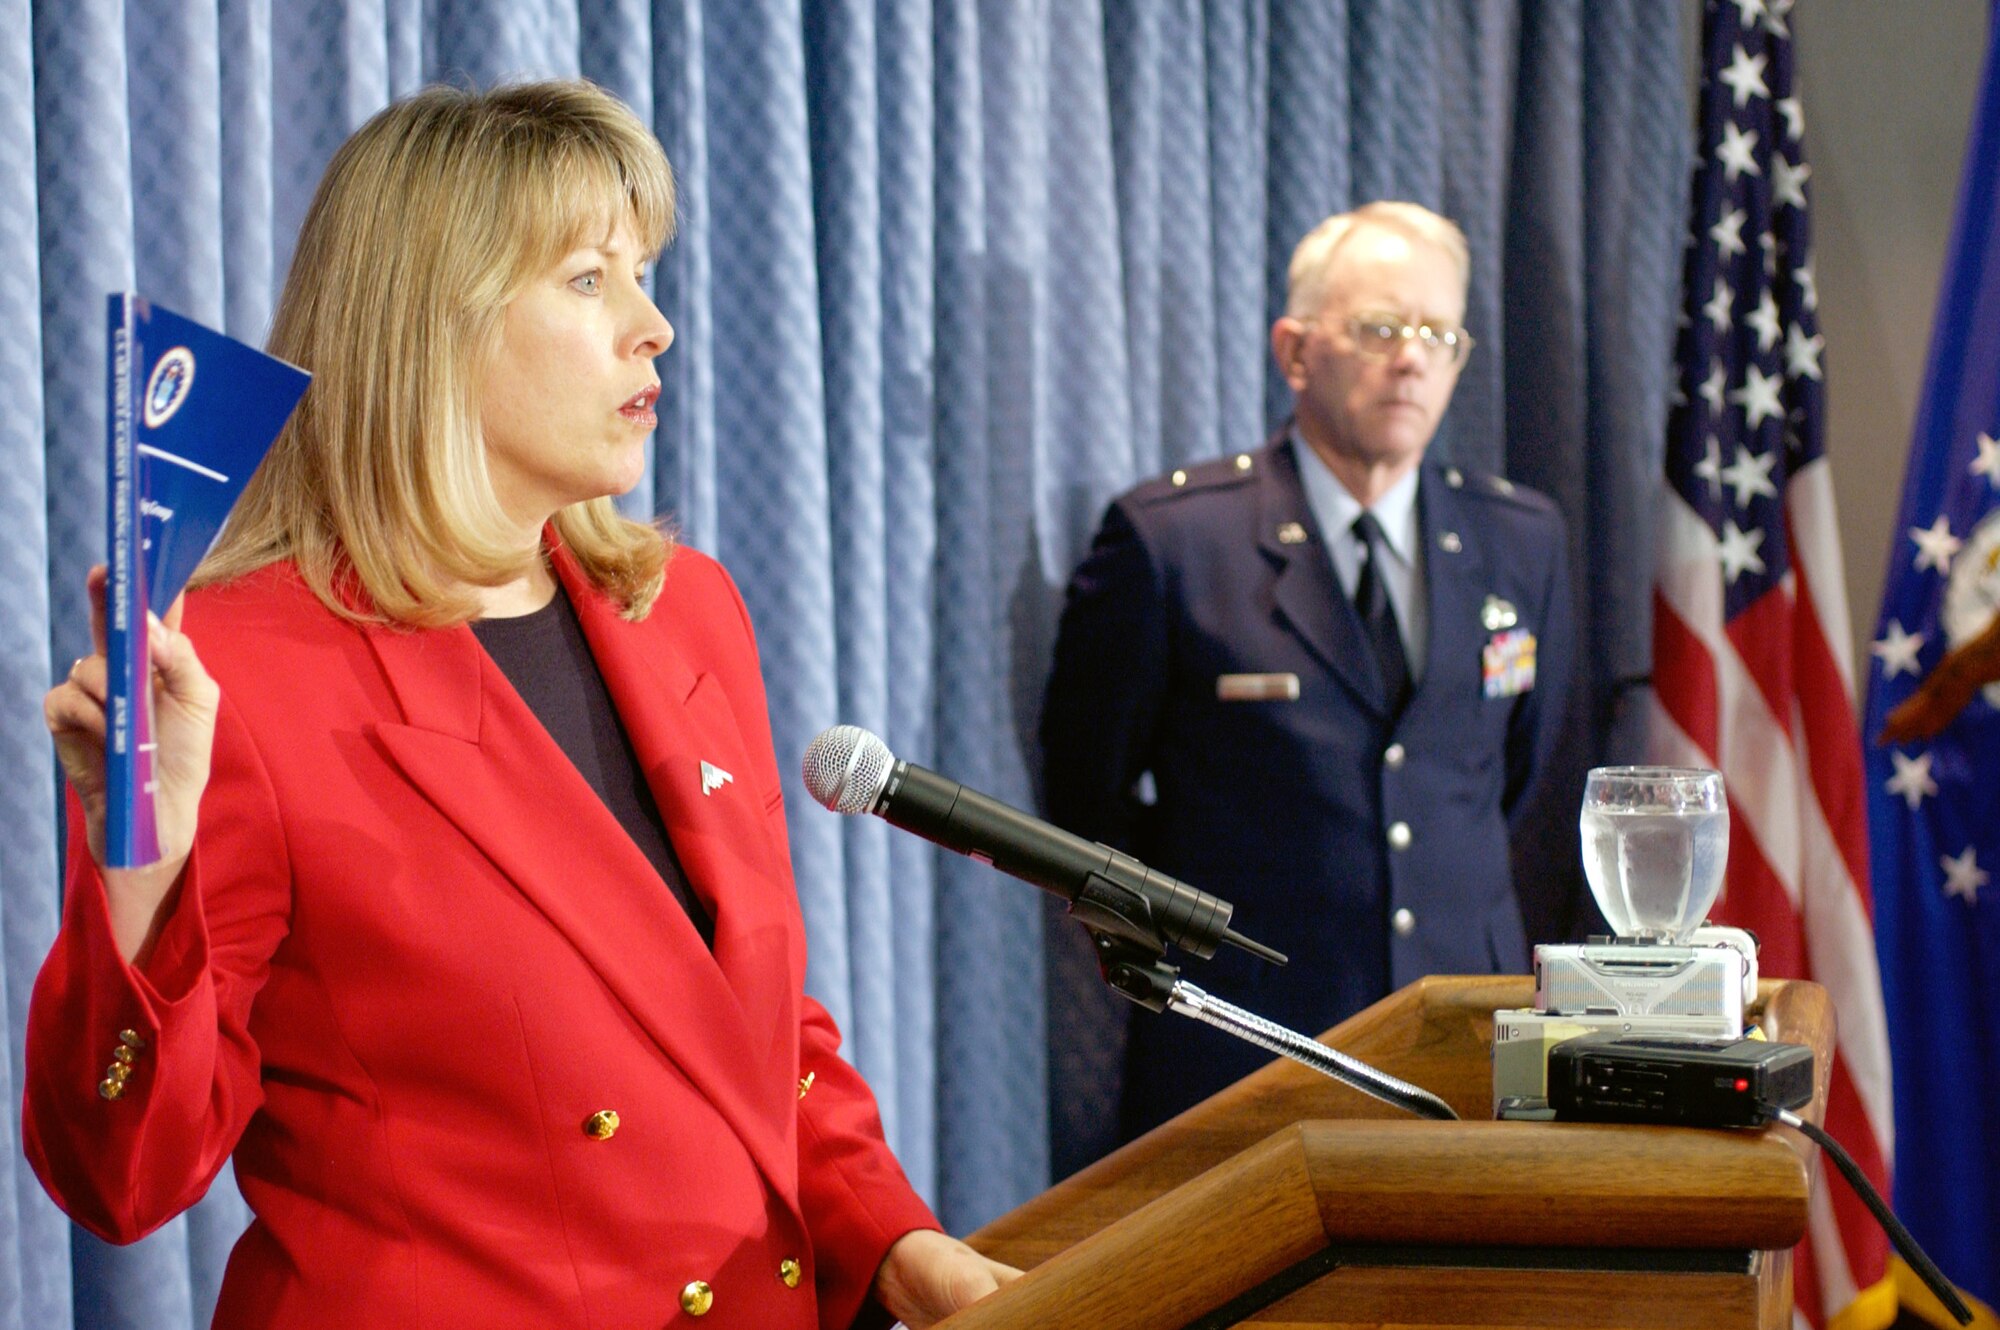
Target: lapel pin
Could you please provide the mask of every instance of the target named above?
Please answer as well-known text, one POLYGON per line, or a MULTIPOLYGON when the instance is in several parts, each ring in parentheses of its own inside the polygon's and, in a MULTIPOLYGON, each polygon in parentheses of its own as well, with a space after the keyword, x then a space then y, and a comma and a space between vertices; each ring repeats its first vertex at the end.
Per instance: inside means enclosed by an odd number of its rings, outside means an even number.
POLYGON ((1302 544, 1308 539, 1306 531, 1302 524, 1292 521, 1282 524, 1277 531, 1277 538, 1280 543, 1286 545, 1302 544))
POLYGON ((708 796, 723 785, 733 781, 732 774, 715 766, 705 760, 700 762, 702 795, 708 796))
POLYGON ((1447 531, 1440 533, 1438 545, 1445 552, 1453 554, 1461 553, 1463 547, 1461 538, 1456 531, 1447 531))
POLYGON ((1519 617, 1516 608, 1508 601, 1495 595, 1487 595, 1481 610, 1481 623, 1488 632, 1495 632, 1514 627, 1518 622, 1519 617))

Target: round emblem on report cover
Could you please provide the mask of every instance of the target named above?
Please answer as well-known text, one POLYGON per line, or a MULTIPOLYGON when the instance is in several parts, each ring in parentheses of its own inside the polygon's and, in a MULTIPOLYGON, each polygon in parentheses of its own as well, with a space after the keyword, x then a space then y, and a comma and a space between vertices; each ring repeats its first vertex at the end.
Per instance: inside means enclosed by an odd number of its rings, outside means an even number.
POLYGON ((177 346, 165 352, 156 363, 148 380, 143 402, 143 418, 148 429, 157 429, 173 416, 186 399, 194 381, 196 365, 195 357, 186 346, 177 346))
MULTIPOLYGON (((1941 618, 1950 648, 1958 648, 1983 633, 2000 610, 2000 508, 1995 508, 1979 522, 1953 560, 1941 609, 1941 618)), ((2000 683, 1991 683, 1982 690, 1988 704, 2000 710, 2000 683)))

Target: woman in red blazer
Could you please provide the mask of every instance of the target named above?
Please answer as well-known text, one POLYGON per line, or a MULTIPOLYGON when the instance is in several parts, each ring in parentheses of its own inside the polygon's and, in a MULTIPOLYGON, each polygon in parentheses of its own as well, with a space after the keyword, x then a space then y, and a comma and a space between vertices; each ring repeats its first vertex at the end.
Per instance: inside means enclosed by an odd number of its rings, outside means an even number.
POLYGON ((832 1022, 802 991, 805 948, 755 647, 744 603, 719 565, 615 514, 608 497, 637 483, 670 330, 641 284, 674 216, 671 179, 657 143, 622 104, 587 84, 533 84, 477 95, 435 88, 379 114, 337 153, 306 219, 270 347, 316 377, 203 569, 178 626, 153 629, 161 862, 146 869, 104 870, 102 580, 94 579, 98 646, 47 699, 46 714, 74 792, 65 921, 36 987, 28 1031, 26 1152, 46 1187, 77 1221, 111 1241, 134 1241, 198 1199, 229 1155, 255 1220, 232 1254, 214 1323, 222 1327, 458 1327, 846 1326, 869 1302, 923 1326, 1011 1275, 941 1233, 886 1148, 869 1091, 840 1058, 832 1022), (558 742, 536 697, 579 694, 600 681, 639 792, 656 810, 683 893, 558 742), (503 671, 469 624, 563 610, 577 650, 503 671))

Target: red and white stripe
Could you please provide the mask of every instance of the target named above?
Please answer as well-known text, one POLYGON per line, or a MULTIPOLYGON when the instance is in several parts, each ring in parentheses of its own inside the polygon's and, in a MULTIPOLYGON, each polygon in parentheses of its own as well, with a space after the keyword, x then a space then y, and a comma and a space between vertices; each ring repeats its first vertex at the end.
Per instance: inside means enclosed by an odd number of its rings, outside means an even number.
MULTIPOLYGON (((1784 499, 1793 569, 1759 600, 1725 624, 1722 568, 1715 531, 1671 486, 1664 487, 1654 606, 1654 759, 1665 763, 1714 767, 1724 773, 1731 814, 1730 854, 1719 919, 1754 930, 1761 942, 1760 969, 1765 975, 1814 979, 1826 987, 1837 1015, 1837 1049, 1823 1122, 1886 1196, 1893 1150, 1890 1064, 1882 992, 1872 933, 1867 854, 1865 788, 1849 651, 1851 634, 1830 472, 1823 457, 1792 474, 1784 499)), ((1844 1183, 1830 1188, 1824 1167, 1814 1179, 1807 1240, 1800 1250, 1794 1291, 1800 1314, 1820 1326, 1887 1276, 1888 1243, 1864 1206, 1844 1183)))

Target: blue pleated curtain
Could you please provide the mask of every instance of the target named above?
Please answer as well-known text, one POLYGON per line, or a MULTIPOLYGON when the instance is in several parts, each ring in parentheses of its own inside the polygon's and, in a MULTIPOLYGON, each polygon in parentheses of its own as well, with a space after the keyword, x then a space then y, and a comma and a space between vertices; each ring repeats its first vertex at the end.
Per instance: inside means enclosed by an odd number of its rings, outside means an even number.
MULTIPOLYGON (((1479 343, 1438 449, 1551 491, 1572 518, 1590 630, 1568 766, 1624 751, 1624 693, 1647 668, 1648 493, 1659 468, 1687 142, 1677 6, 1650 0, 847 0, 0 0, 0 637, 0 786, 9 844, 0 861, 0 987, 9 1038, 0 1102, 18 1106, 26 996, 58 917, 57 787, 38 700, 87 640, 82 576, 103 549, 103 295, 128 287, 253 342, 262 338, 305 202, 333 147, 376 108, 428 81, 583 74, 617 91, 658 129, 683 186, 680 238, 658 268, 659 301, 676 325, 653 463, 630 511, 672 513, 684 538, 733 568, 757 622, 781 762, 838 719, 870 726, 906 755, 1017 804, 1035 801, 1035 720, 1062 586, 1108 498, 1161 467, 1256 444, 1285 405, 1264 340, 1292 242, 1324 214, 1374 196, 1412 197, 1459 219, 1476 263, 1468 322, 1479 343)), ((957 1232, 1012 1207, 1107 1141, 1120 1023, 1067 929, 1031 890, 866 819, 835 819, 792 787, 792 845, 813 948, 808 985, 838 1017, 910 1173, 957 1232)), ((227 1248, 247 1217, 230 1181, 152 1239, 117 1251, 69 1229, 20 1160, 17 1107, 0 1121, 0 1328, 205 1326, 227 1248)), ((1565 852, 1558 801, 1548 843, 1565 852)))

